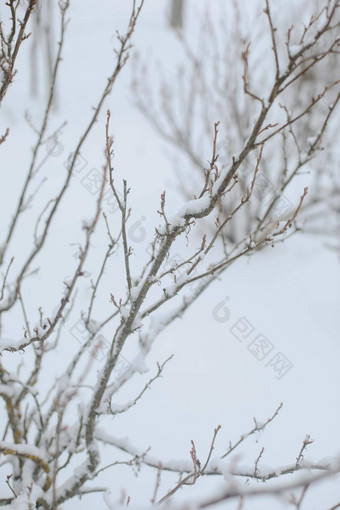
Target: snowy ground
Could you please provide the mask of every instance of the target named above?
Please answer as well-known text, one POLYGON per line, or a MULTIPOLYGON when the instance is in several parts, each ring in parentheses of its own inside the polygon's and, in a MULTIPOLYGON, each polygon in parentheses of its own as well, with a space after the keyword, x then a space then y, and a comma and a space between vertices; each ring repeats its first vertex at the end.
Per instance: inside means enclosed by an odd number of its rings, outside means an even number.
MULTIPOLYGON (((142 404, 133 408, 129 413, 106 423, 108 431, 114 435, 128 438, 141 449, 152 447, 151 454, 164 460, 177 459, 189 460, 190 440, 194 439, 203 459, 208 450, 214 426, 222 425, 216 445, 216 454, 252 427, 254 415, 262 422, 272 414, 281 401, 285 404, 278 417, 256 441, 250 438, 239 464, 251 465, 264 445, 263 465, 278 466, 294 462, 306 433, 316 441, 310 446, 306 457, 314 460, 340 454, 338 435, 340 416, 339 387, 340 267, 337 255, 325 248, 325 239, 300 235, 233 265, 220 281, 215 283, 185 315, 160 336, 148 360, 151 377, 158 362, 175 353, 163 376, 145 396, 142 404), (262 334, 273 343, 273 352, 282 352, 293 366, 284 377, 278 379, 273 368, 256 359, 231 331, 239 318, 245 318, 254 329, 254 335, 262 334)), ((95 7, 88 0, 73 3, 58 92, 58 109, 54 114, 51 129, 55 129, 66 119, 68 123, 61 135, 60 153, 50 161, 48 171, 51 177, 46 189, 58 185, 58 178, 69 153, 78 139, 110 71, 114 30, 123 27, 128 13, 128 2, 98 0, 95 7)), ((136 251, 141 257, 153 230, 160 193, 175 182, 165 148, 140 114, 134 108, 130 91, 131 68, 127 68, 106 104, 112 112, 112 131, 115 137, 115 162, 118 178, 126 178, 132 188, 133 220, 146 229, 136 251)), ((101 168, 103 159, 105 109, 82 154, 87 164, 67 197, 50 241, 46 272, 37 277, 32 296, 32 314, 38 301, 48 309, 54 307, 62 289, 61 280, 71 273, 74 248, 70 243, 79 241, 81 219, 90 215, 88 191, 81 185, 82 176, 93 167, 101 168)), ((2 114, 1 126, 11 125, 11 135, 2 149, 1 175, 7 186, 0 187, 1 233, 7 224, 19 182, 27 171, 22 164, 32 145, 31 131, 22 118, 27 108, 37 120, 44 107, 42 90, 37 100, 29 96, 29 59, 24 52, 18 63, 19 74, 9 92, 2 114)), ((140 51, 159 56, 171 66, 176 60, 172 36, 167 29, 163 4, 154 0, 147 0, 134 41, 140 51)), ((144 468, 137 478, 127 466, 103 473, 97 485, 109 485, 113 498, 118 498, 122 488, 132 496, 132 503, 147 503, 152 495, 156 473, 144 468)), ((340 494, 339 488, 328 482, 315 487, 306 498, 305 508, 312 510, 327 509, 340 494)), ((210 494, 215 486, 223 486, 223 481, 202 479, 194 489, 189 487, 179 492, 176 501, 210 494)), ((106 506, 94 495, 83 501, 73 500, 63 506, 64 510, 106 506)), ((279 509, 281 505, 268 499, 245 502, 244 510, 279 509)), ((72 337, 59 347, 60 361, 67 360, 74 347, 72 337)), ((145 376, 123 391, 121 397, 131 398, 143 384, 145 376)), ((176 482, 169 474, 162 479, 162 494, 176 482)), ((4 336, 22 335, 20 327, 6 332, 4 336)), ((17 251, 25 250, 26 240, 24 230, 17 251)), ((129 360, 134 355, 129 344, 123 354, 129 360)), ((104 455, 108 463, 115 459, 106 447, 104 455)), ((0 495, 7 495, 5 483, 0 481, 0 495)), ((50 381, 58 373, 55 365, 51 370, 50 381)), ((170 187, 170 193, 176 200, 176 191, 170 187)), ((235 502, 222 508, 236 508, 235 502)), ((112 224, 119 220, 112 214, 112 224)))

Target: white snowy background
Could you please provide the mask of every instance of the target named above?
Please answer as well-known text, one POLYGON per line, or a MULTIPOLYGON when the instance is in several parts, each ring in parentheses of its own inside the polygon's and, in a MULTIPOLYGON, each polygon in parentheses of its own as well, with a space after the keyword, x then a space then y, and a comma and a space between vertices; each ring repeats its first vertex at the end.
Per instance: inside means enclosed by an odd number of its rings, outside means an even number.
MULTIPOLYGON (((125 437, 142 450, 150 446, 152 455, 163 460, 178 459, 189 461, 190 439, 194 440, 201 460, 207 455, 214 427, 221 423, 214 456, 225 451, 229 443, 252 428, 254 416, 264 422, 282 401, 284 405, 279 415, 264 433, 250 439, 240 450, 239 464, 252 466, 261 448, 266 447, 259 465, 277 467, 294 462, 307 433, 315 440, 305 457, 315 460, 340 454, 339 436, 340 414, 339 390, 340 268, 338 254, 326 248, 326 238, 303 234, 294 236, 286 242, 235 263, 218 282, 214 283, 184 316, 160 335, 147 361, 150 372, 136 379, 121 392, 117 404, 131 398, 155 372, 156 364, 175 354, 163 375, 144 396, 142 401, 125 415, 104 421, 106 430, 114 436, 125 437), (257 334, 262 333, 294 364, 286 376, 278 381, 272 369, 256 359, 230 332, 230 328, 242 316, 252 323, 257 334), (224 322, 215 320, 217 308, 226 299, 231 318, 224 322)), ((62 280, 73 272, 75 243, 82 241, 81 221, 93 213, 94 199, 81 184, 81 177, 93 168, 101 169, 103 163, 105 111, 110 108, 112 116, 111 128, 115 142, 115 164, 117 183, 126 178, 131 188, 132 224, 139 221, 143 230, 142 240, 135 248, 132 265, 140 266, 155 225, 159 222, 156 212, 162 190, 168 189, 168 200, 176 209, 179 200, 173 169, 167 156, 169 151, 135 107, 130 87, 133 69, 130 62, 119 78, 82 153, 87 162, 86 168, 75 177, 55 223, 44 254, 38 261, 42 269, 25 291, 31 316, 36 318, 38 305, 51 311, 59 301, 63 289, 62 280)), ((60 154, 49 160, 44 171, 49 179, 37 198, 36 209, 26 214, 20 237, 12 248, 18 259, 30 245, 30 215, 43 206, 47 195, 60 185, 65 170, 63 165, 79 138, 89 118, 112 67, 115 30, 125 28, 131 2, 119 0, 71 1, 70 17, 58 86, 58 105, 53 114, 50 126, 51 131, 67 120, 60 136, 60 154)), ((17 62, 18 74, 1 110, 1 130, 10 125, 11 132, 7 142, 1 147, 0 224, 2 238, 16 203, 17 193, 24 178, 33 140, 33 132, 24 120, 24 112, 29 110, 33 121, 39 121, 43 112, 47 87, 45 74, 39 74, 39 95, 33 99, 29 92, 29 41, 17 62)), ((134 37, 134 45, 142 55, 160 60, 167 69, 175 68, 178 58, 178 46, 168 26, 166 15, 168 2, 147 0, 134 37)), ((110 487, 113 500, 118 499, 123 488, 131 498, 131 504, 147 504, 152 496, 156 472, 143 467, 137 478, 129 467, 124 466, 105 471, 95 484, 110 487)), ((316 486, 307 495, 304 508, 311 510, 328 509, 340 496, 340 489, 335 483, 325 482, 316 486)), ((58 348, 58 360, 51 360, 46 380, 40 383, 42 394, 79 346, 72 335, 65 335, 58 348)), ((199 480, 195 487, 187 487, 177 493, 174 500, 182 501, 210 495, 216 487, 223 487, 223 479, 206 477, 199 480)), ((63 505, 63 509, 107 508, 100 495, 91 495, 82 500, 75 499, 63 505)), ((107 294, 102 293, 97 313, 101 319, 110 308, 109 293, 117 284, 118 269, 114 277, 107 273, 107 294)), ((244 510, 281 509, 281 501, 268 499, 244 501, 244 510)), ((217 1, 191 0, 188 7, 187 29, 203 7, 216 8, 217 1)), ((22 322, 13 313, 13 324, 4 331, 4 338, 21 338, 22 322)), ((103 451, 104 464, 123 457, 121 453, 107 447, 103 451)), ((162 478, 160 496, 175 484, 176 478, 166 473, 162 478)), ((4 498, 9 492, 5 482, 7 473, 5 465, 0 471, 0 494, 4 498)), ((96 252, 101 253, 100 238, 96 237, 88 271, 96 267, 96 252)), ((133 358, 135 345, 128 343, 123 353, 127 360, 133 358)), ((55 11, 54 36, 58 41, 59 19, 55 11)), ((109 217, 112 227, 120 222, 117 212, 109 217)), ((85 285, 82 297, 84 304, 90 291, 85 285)), ((234 502, 220 507, 233 510, 238 505, 234 502)), ((104 333, 110 339, 110 330, 104 333)))

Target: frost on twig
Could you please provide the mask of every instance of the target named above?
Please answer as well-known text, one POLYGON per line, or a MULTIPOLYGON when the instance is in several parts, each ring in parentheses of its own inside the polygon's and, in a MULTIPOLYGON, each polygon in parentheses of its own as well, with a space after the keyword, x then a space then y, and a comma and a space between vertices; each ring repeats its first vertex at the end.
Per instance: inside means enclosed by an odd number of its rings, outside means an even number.
MULTIPOLYGON (((263 35, 269 55, 255 66, 256 40, 250 44, 239 30, 243 22, 235 2, 235 28, 226 41, 228 66, 221 62, 212 25, 205 24, 203 49, 215 57, 210 59, 195 53, 181 31, 176 32, 188 63, 185 86, 179 95, 163 85, 160 113, 142 92, 143 78, 134 84, 135 101, 160 134, 184 156, 192 177, 183 188, 184 197, 171 212, 171 194, 165 189, 157 199, 159 223, 155 223, 141 259, 135 262, 133 240, 128 234, 134 208, 131 183, 124 179, 124 164, 113 167, 113 144, 110 109, 102 123, 101 111, 129 57, 132 38, 143 8, 143 0, 132 4, 126 31, 117 34, 114 62, 95 105, 63 172, 61 185, 40 204, 37 197, 50 177, 44 170, 50 155, 40 157, 45 141, 56 143, 58 136, 50 127, 54 86, 62 68, 68 2, 59 2, 60 21, 59 44, 53 68, 52 83, 39 128, 29 120, 35 140, 25 179, 19 191, 1 240, 0 327, 0 393, 6 418, 1 424, 0 453, 11 467, 7 484, 9 494, 0 504, 54 510, 75 498, 102 492, 108 508, 116 507, 104 486, 90 484, 106 470, 129 466, 137 475, 143 466, 154 471, 155 482, 149 492, 153 503, 168 501, 181 489, 200 483, 203 477, 221 476, 228 489, 196 505, 202 509, 227 500, 278 494, 297 489, 302 490, 339 471, 339 458, 313 462, 305 460, 306 449, 312 442, 308 435, 290 465, 265 466, 268 447, 260 446, 248 465, 241 465, 234 455, 253 436, 257 437, 278 416, 282 403, 265 423, 254 420, 253 427, 228 446, 221 426, 214 428, 209 447, 203 456, 197 441, 192 441, 186 460, 168 461, 156 457, 149 444, 142 448, 134 446, 128 438, 119 438, 105 428, 106 420, 119 417, 142 405, 147 392, 161 381, 170 358, 158 363, 155 374, 146 377, 148 355, 162 332, 185 313, 217 278, 221 278, 233 263, 283 241, 301 230, 297 222, 320 204, 323 184, 307 186, 303 171, 313 169, 329 134, 340 97, 338 80, 333 74, 333 62, 338 56, 339 2, 326 0, 323 7, 302 30, 293 28, 281 30, 272 2, 266 0, 263 15, 267 32, 263 35), (41 263, 53 271, 60 265, 54 252, 52 267, 48 253, 52 231, 77 174, 77 167, 95 124, 102 127, 103 154, 96 198, 87 204, 88 216, 79 222, 78 238, 72 241, 75 253, 67 274, 60 282, 61 290, 48 282, 54 306, 50 308, 44 303, 44 294, 34 279, 41 263), (71 337, 78 341, 71 355, 58 370, 58 378, 41 389, 40 383, 59 347, 70 346, 71 337), (28 218, 28 207, 33 215, 32 234, 22 253, 16 253, 22 221, 28 218), (121 403, 118 399, 136 376, 143 380, 138 389, 121 403), (243 487, 240 478, 263 482, 276 478, 278 484, 243 487), (113 220, 107 213, 105 199, 108 195, 118 210, 113 220), (103 462, 101 446, 112 447, 112 462, 103 462), (166 472, 177 479, 165 489, 162 475, 166 472), (176 116, 172 101, 181 101, 183 118, 176 116), (126 360, 126 348, 135 342, 134 359, 126 360), (285 475, 301 472, 302 477, 283 482, 285 475), (202 127, 194 124, 199 110, 202 127), (293 181, 297 191, 288 197, 293 181), (271 77, 264 85, 261 73, 271 77), (304 90, 294 103, 297 90, 304 90), (272 190, 266 197, 265 186, 272 190)), ((9 1, 6 5, 11 20, 1 24, 1 101, 14 77, 16 57, 27 36, 26 27, 35 1, 26 2, 22 19, 18 20, 18 2, 9 1)), ((9 132, 5 127, 0 134, 0 143, 6 148, 9 132)), ((130 500, 125 493, 121 504, 130 500)))

